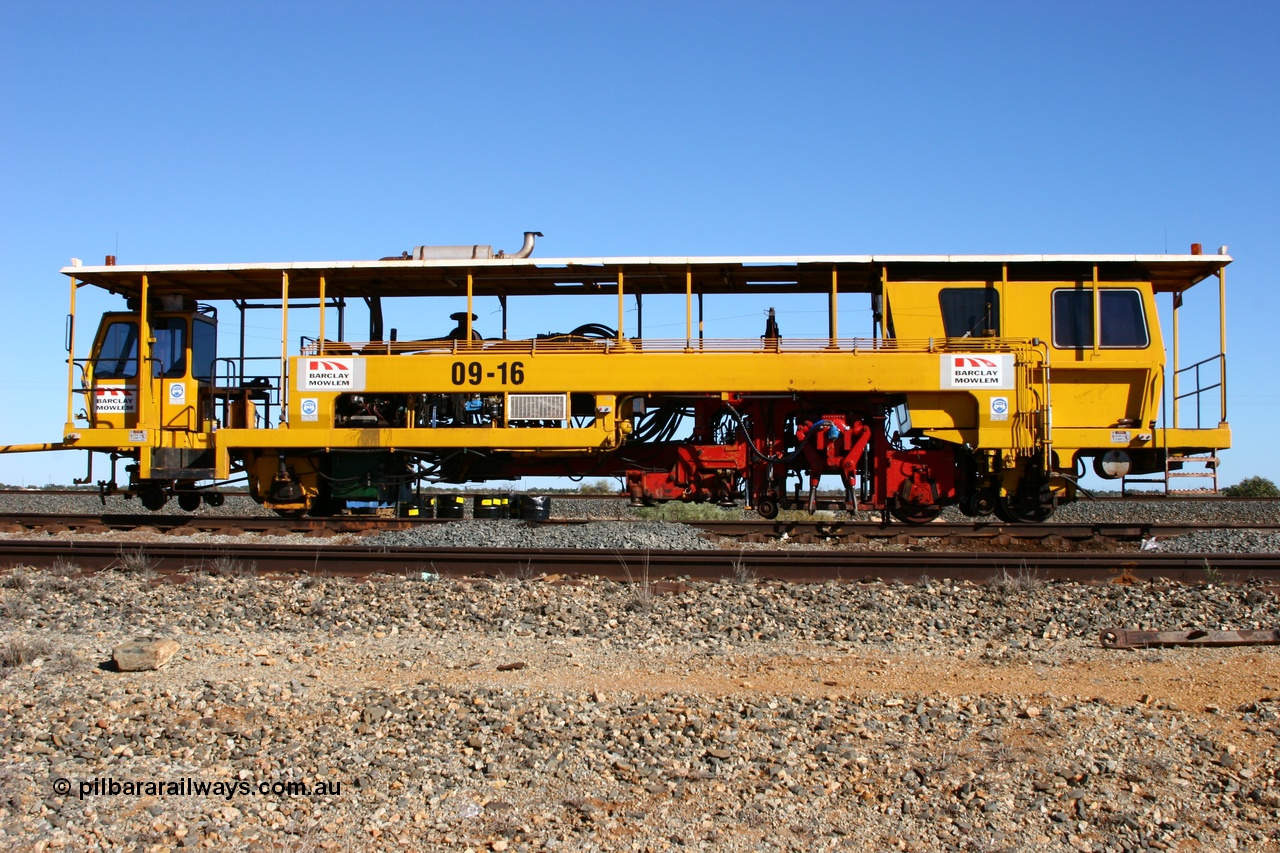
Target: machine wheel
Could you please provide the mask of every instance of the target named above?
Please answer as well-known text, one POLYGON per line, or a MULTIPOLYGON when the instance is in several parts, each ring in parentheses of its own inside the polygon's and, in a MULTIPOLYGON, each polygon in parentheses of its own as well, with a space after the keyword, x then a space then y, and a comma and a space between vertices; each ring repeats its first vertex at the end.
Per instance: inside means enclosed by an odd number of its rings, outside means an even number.
POLYGON ((776 499, 771 497, 763 497, 757 503, 756 510, 760 516, 771 521, 779 515, 779 505, 776 499))
POLYGON ((1000 497, 996 503, 994 510, 995 514, 1002 520, 1008 523, 1039 523, 1048 519, 1054 512, 1053 504, 1037 503, 1015 503, 1007 497, 1000 497))
POLYGON ((962 513, 969 517, 983 517, 991 515, 995 508, 997 500, 994 494, 989 489, 979 489, 962 499, 960 506, 962 513))
POLYGON ((222 492, 207 491, 202 493, 202 498, 205 504, 212 508, 222 507, 225 502, 225 496, 222 492))
POLYGON ((168 496, 162 487, 151 485, 142 487, 138 492, 138 497, 143 507, 150 511, 158 511, 164 507, 168 500, 168 496))
POLYGON ((189 512, 193 512, 197 510, 201 504, 202 499, 199 492, 183 492, 178 494, 177 498, 179 507, 184 511, 189 512))
POLYGON ((941 513, 943 507, 936 505, 930 505, 926 506, 894 502, 889 511, 900 521, 909 524, 922 524, 930 522, 937 518, 941 513))

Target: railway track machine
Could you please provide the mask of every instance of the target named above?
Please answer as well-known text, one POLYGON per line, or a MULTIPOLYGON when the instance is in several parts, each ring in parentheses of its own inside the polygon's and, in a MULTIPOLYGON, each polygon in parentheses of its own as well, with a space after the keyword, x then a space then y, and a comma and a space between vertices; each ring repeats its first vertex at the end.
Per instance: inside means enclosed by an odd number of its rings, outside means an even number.
POLYGON ((340 514, 360 507, 397 505, 425 483, 464 483, 532 476, 617 477, 636 503, 683 501, 744 502, 770 518, 782 507, 815 508, 819 478, 830 475, 843 484, 845 508, 891 512, 904 521, 927 522, 949 504, 973 515, 1039 521, 1077 494, 1077 480, 1089 467, 1104 477, 1162 474, 1198 457, 1211 460, 1231 443, 1225 403, 1225 253, 1188 255, 672 257, 534 259, 532 233, 511 257, 484 246, 427 247, 372 261, 188 265, 71 265, 67 411, 62 440, 4 447, 7 452, 80 449, 109 456, 111 473, 100 488, 130 493, 154 510, 173 497, 187 510, 220 501, 219 485, 243 476, 254 498, 281 514, 340 514), (752 337, 709 338, 701 321, 703 301, 750 295, 784 307, 803 297, 826 308, 827 335, 785 337, 772 311, 752 337), (1179 313, 1185 291, 1209 277, 1219 284, 1219 353, 1187 367, 1178 367, 1179 313), (605 309, 595 321, 535 335, 508 336, 509 313, 548 308, 573 295, 596 295, 605 309), (455 327, 427 336, 384 334, 383 300, 432 306, 455 327), (77 335, 76 294, 87 286, 121 297, 87 342, 77 335), (246 349, 246 314, 271 308, 279 319, 280 348, 264 355, 246 349), (863 337, 845 337, 837 306, 859 299, 871 318, 863 337), (663 318, 681 337, 644 336, 645 302, 680 307, 663 318), (368 310, 369 333, 354 341, 347 334, 347 310, 360 303, 368 310), (1173 359, 1167 359, 1157 307, 1158 298, 1171 299, 1173 359), (1200 396, 1215 389, 1222 406, 1207 426, 1199 424, 1200 396), (293 341, 288 324, 302 312, 315 312, 308 326, 319 334, 293 341), (501 316, 501 327, 482 337, 476 310, 501 316), (1179 424, 1177 410, 1190 397, 1197 406, 1196 426, 1179 424))

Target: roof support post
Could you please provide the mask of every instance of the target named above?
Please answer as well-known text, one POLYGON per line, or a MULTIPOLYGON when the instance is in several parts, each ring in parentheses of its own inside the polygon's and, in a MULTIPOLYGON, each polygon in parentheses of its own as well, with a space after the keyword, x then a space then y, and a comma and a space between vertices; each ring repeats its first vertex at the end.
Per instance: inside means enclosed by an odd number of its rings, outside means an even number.
POLYGON ((690 265, 686 265, 686 347, 690 346, 692 338, 692 274, 690 265))
POLYGON ((467 273, 466 295, 467 301, 466 308, 465 331, 465 340, 469 346, 472 339, 473 331, 472 319, 473 313, 474 283, 473 272, 469 269, 467 273))
POLYGON ((1183 301, 1183 292, 1175 291, 1172 296, 1172 414, 1173 427, 1177 429, 1179 425, 1179 370, 1180 358, 1179 354, 1180 344, 1180 311, 1183 301))
MULTIPOLYGON (((74 351, 74 338, 77 282, 73 274, 71 278, 67 337, 68 365, 67 415, 65 426, 66 432, 74 429, 73 409, 74 405, 74 370, 75 366, 74 351)), ((91 401, 86 400, 86 410, 92 405, 91 401)))
MULTIPOLYGON (((1226 300, 1225 267, 1220 267, 1216 274, 1219 281, 1220 346, 1220 424, 1225 425, 1227 421, 1227 382, 1226 359, 1227 345, 1225 304, 1226 300)), ((1225 248, 1221 252, 1225 255, 1225 248)))
MULTIPOLYGON (((1008 262, 1002 263, 1002 273, 1001 286, 998 293, 999 307, 998 316, 995 318, 1000 336, 1004 335, 1005 331, 1008 327, 1004 317, 1006 302, 1006 294, 1008 290, 1008 262)), ((1052 334, 1050 334, 1050 340, 1052 340, 1052 334)))
POLYGON ((1092 267, 1092 274, 1093 334, 1093 357, 1098 358, 1100 350, 1100 331, 1101 327, 1100 308, 1100 300, 1098 266, 1095 262, 1092 267))
POLYGON ((617 342, 620 346, 625 339, 624 326, 624 273, 620 266, 618 270, 617 281, 618 313, 617 330, 617 342))
POLYGON ((881 270, 879 294, 873 295, 873 339, 878 340, 885 337, 884 330, 884 296, 888 280, 888 272, 887 265, 882 265, 881 270))
POLYGON ((326 280, 325 276, 322 272, 319 277, 318 290, 319 313, 318 354, 323 354, 325 335, 326 305, 326 280))
POLYGON ((829 301, 829 346, 833 349, 838 347, 838 270, 834 265, 831 274, 831 285, 829 301))
POLYGON ((239 351, 238 368, 239 374, 236 381, 238 385, 244 382, 245 376, 245 370, 246 350, 245 346, 246 330, 246 301, 238 299, 233 301, 239 311, 239 351))
POLYGON ((151 445, 154 440, 148 428, 153 378, 152 361, 152 344, 153 340, 148 313, 149 293, 149 277, 145 274, 141 278, 139 297, 138 365, 137 406, 136 424, 139 430, 143 430, 148 439, 139 449, 139 462, 138 479, 149 479, 151 475, 151 445))
POLYGON ((279 385, 279 402, 280 410, 279 419, 282 424, 287 423, 288 377, 287 363, 288 357, 288 312, 289 278, 287 272, 282 272, 281 292, 282 330, 281 336, 282 342, 279 385))
POLYGON ((498 298, 501 310, 501 336, 503 340, 508 340, 508 303, 506 294, 499 294, 498 298))

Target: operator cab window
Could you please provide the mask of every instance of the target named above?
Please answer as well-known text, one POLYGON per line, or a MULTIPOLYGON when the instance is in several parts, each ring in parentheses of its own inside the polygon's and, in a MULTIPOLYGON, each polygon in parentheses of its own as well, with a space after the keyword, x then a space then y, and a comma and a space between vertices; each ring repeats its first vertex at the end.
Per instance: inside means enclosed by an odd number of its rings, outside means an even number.
MULTIPOLYGON (((1146 348, 1149 344, 1149 337, 1141 295, 1138 290, 1109 288, 1099 290, 1101 348, 1146 348)), ((1053 322, 1054 346, 1058 348, 1089 348, 1093 346, 1093 292, 1090 287, 1053 292, 1053 322)))
POLYGON ((184 318, 176 317, 162 318, 156 319, 152 327, 156 342, 153 348, 153 357, 155 361, 154 375, 165 378, 180 378, 186 375, 186 322, 184 318))
MULTIPOLYGON (((95 377, 105 379, 124 379, 136 377, 138 372, 138 326, 136 322, 123 321, 111 323, 104 334, 94 368, 95 377)), ((152 326, 156 343, 153 348, 154 376, 166 378, 182 378, 186 372, 186 320, 180 317, 156 318, 152 326)))
POLYGON ((999 293, 993 288, 970 288, 944 288, 938 293, 945 336, 957 338, 999 336, 999 293))
POLYGON ((137 374, 137 324, 129 322, 113 322, 108 327, 103 336, 97 359, 94 364, 94 375, 99 378, 134 378, 137 374))
POLYGON ((196 318, 192 325, 192 377, 198 380, 207 382, 212 381, 213 377, 216 354, 216 326, 212 323, 196 318))

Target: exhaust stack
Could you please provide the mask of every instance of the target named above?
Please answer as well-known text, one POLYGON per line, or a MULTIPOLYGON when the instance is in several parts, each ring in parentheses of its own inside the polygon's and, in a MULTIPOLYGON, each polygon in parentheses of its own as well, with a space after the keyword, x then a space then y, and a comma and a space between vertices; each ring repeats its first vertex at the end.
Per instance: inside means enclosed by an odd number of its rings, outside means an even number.
POLYGON ((508 258, 521 259, 529 257, 534 250, 535 238, 544 236, 541 232, 525 231, 523 246, 516 252, 509 255, 502 250, 494 251, 492 245, 466 245, 432 246, 422 245, 414 247, 412 253, 406 252, 398 256, 385 257, 380 260, 483 260, 508 258))

